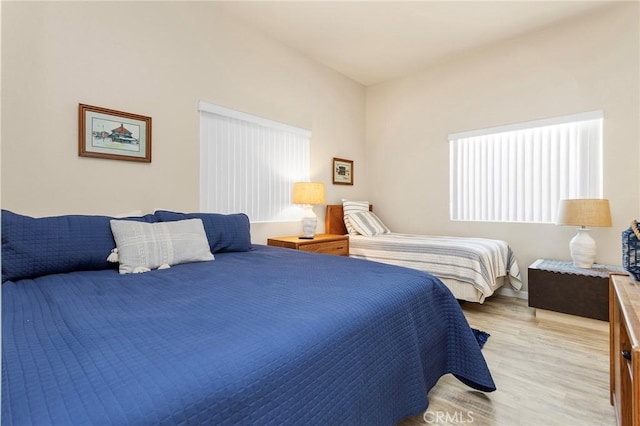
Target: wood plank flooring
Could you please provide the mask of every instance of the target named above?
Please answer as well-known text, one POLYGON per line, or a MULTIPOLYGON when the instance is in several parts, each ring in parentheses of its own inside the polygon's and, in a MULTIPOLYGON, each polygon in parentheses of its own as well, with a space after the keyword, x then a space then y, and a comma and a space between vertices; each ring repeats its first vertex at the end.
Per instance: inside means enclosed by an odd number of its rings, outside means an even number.
POLYGON ((401 425, 406 426, 430 424, 443 425, 512 426, 516 425, 531 426, 574 425, 615 426, 615 413, 609 402, 609 382, 608 323, 589 320, 571 322, 536 318, 533 309, 526 306, 528 301, 500 296, 493 296, 482 305, 469 303, 462 305, 470 326, 488 331, 491 335, 483 350, 498 390, 487 394, 476 391, 464 385, 451 375, 444 376, 429 394, 430 406, 425 414, 406 419, 401 425))

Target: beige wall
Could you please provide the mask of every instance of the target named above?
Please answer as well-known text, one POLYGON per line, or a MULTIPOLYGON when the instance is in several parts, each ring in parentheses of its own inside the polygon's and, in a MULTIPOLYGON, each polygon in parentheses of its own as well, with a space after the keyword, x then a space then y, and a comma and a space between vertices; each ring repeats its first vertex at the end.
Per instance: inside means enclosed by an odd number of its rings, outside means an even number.
MULTIPOLYGON (((326 183, 328 202, 337 202, 343 197, 364 197, 367 193, 367 168, 364 161, 365 95, 364 87, 237 23, 220 12, 215 3, 149 2, 30 3, 2 2, 2 207, 32 216, 74 213, 111 214, 141 209, 147 213, 158 207, 192 212, 199 209, 199 117, 196 104, 202 100, 312 130, 311 179, 326 183), (150 116, 153 120, 152 164, 77 157, 78 107, 79 102, 150 116), (355 186, 332 186, 330 169, 333 156, 355 160, 355 186)), ((266 225, 254 224, 252 230, 254 242, 264 242, 267 236, 297 233, 300 223, 266 225)), ((324 209, 315 207, 320 219, 319 231, 323 230, 324 209)))
MULTIPOLYGON (((638 213, 640 198, 638 190, 639 128, 638 3, 629 3, 555 27, 469 53, 418 74, 367 89, 228 18, 214 3, 141 2, 81 3, 2 3, 2 207, 30 215, 78 213, 113 214, 139 209, 150 212, 157 207, 189 211, 198 209, 199 140, 197 100, 203 100, 312 130, 312 179, 326 182, 328 202, 338 202, 341 197, 371 199, 381 217, 396 231, 504 238, 512 244, 523 269, 537 257, 569 258, 568 243, 575 230, 554 225, 461 223, 448 220, 448 133, 597 109, 605 110, 605 197, 611 199, 614 227, 592 231, 599 244, 598 262, 620 264, 620 233, 638 213), (153 163, 144 164, 77 157, 77 103, 84 103, 153 116, 153 163), (355 159, 355 187, 331 185, 330 165, 332 156, 355 159)), ((297 233, 298 223, 253 225, 254 242, 264 242, 267 236, 297 233)), ((318 208, 321 232, 324 212, 318 208)))
POLYGON ((547 29, 470 53, 421 73, 368 88, 367 93, 367 162, 370 172, 369 195, 381 217, 394 231, 498 238, 510 241, 523 271, 536 257, 570 259, 568 244, 575 232, 572 228, 552 225, 455 222, 448 220, 448 134, 458 132, 599 109, 604 109, 604 196, 612 201, 613 227, 594 229, 592 233, 598 244, 597 262, 621 265, 620 234, 632 219, 640 217, 639 176, 639 39, 638 3, 634 2, 582 17, 564 25, 547 29))

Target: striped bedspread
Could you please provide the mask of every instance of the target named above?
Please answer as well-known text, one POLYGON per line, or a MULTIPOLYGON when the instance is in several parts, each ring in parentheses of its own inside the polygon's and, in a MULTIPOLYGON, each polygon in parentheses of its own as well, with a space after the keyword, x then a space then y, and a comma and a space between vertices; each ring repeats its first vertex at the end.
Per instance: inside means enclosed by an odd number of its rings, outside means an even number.
POLYGON ((516 290, 520 290, 522 286, 519 268, 512 251, 505 241, 480 238, 470 238, 391 233, 370 237, 359 235, 350 235, 349 249, 351 257, 376 261, 426 271, 440 278, 454 279, 471 284, 486 298, 493 293, 492 285, 498 277, 507 276, 512 287, 516 290))

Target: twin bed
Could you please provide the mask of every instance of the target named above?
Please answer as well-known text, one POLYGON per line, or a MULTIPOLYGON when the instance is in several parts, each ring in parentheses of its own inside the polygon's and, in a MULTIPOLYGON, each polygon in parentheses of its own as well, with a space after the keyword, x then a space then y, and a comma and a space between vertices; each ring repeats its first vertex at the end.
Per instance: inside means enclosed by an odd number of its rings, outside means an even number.
MULTIPOLYGON (((515 290, 520 290, 522 286, 519 268, 514 255, 508 244, 501 240, 392 233, 381 223, 369 228, 374 231, 363 235, 352 228, 350 233, 345 224, 349 220, 342 205, 327 205, 325 226, 327 234, 349 234, 349 252, 351 257, 411 268, 431 273, 440 279, 452 292, 457 299, 481 303, 499 288, 507 283, 515 290)), ((366 202, 352 202, 358 204, 363 204, 369 212, 372 207, 366 202)))
POLYGON ((50 424, 391 424, 426 410, 428 393, 442 375, 450 373, 469 386, 488 393, 496 388, 475 338, 455 298, 438 279, 424 272, 380 263, 250 244, 249 223, 245 215, 185 214, 169 212, 131 219, 136 235, 113 236, 110 217, 99 216, 63 216, 37 219, 2 211, 2 422, 7 425, 50 424), (213 260, 177 263, 171 238, 155 238, 174 222, 200 219, 213 260), (142 255, 136 262, 148 262, 156 249, 173 260, 145 273, 124 274, 125 250, 120 250, 120 266, 105 260, 114 247, 123 248, 123 241, 138 243, 135 255, 142 255), (146 238, 141 230, 153 229, 154 239, 146 238))

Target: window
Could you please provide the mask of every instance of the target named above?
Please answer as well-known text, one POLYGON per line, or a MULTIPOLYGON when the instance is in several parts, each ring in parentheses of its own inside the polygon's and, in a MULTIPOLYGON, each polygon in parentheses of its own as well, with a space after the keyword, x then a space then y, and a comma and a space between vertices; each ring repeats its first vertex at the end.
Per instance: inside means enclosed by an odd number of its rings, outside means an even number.
POLYGON ((252 222, 292 221, 300 218, 300 208, 291 203, 293 183, 297 181, 308 181, 309 174, 310 131, 298 128, 204 102, 199 102, 201 136, 200 165, 200 203, 202 212, 232 213, 245 212, 252 222))
POLYGON ((603 111, 586 113, 481 130, 449 135, 450 151, 450 220, 515 222, 554 223, 559 200, 570 198, 602 198, 602 133, 603 111))

